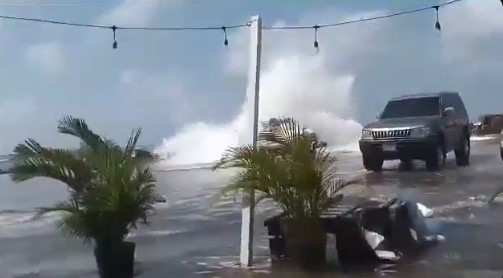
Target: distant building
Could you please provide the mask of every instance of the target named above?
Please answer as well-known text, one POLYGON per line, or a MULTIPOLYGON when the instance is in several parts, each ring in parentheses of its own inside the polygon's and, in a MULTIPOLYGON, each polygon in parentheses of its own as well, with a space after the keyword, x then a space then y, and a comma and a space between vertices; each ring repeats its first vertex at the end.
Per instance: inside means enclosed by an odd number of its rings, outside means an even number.
POLYGON ((501 131, 503 127, 503 114, 484 114, 479 117, 479 122, 475 123, 472 124, 472 134, 476 135, 499 134, 501 131))

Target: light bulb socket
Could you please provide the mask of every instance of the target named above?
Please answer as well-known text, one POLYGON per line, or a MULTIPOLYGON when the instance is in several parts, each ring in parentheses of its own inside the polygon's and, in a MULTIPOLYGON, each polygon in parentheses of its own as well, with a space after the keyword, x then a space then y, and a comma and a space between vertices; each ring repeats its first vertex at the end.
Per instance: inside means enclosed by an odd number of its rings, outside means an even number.
POLYGON ((315 25, 314 27, 313 25, 314 33, 314 42, 313 44, 314 48, 318 49, 319 48, 318 35, 318 30, 320 27, 319 25, 315 25))
POLYGON ((112 45, 113 49, 117 49, 118 45, 118 43, 116 39, 116 32, 117 28, 114 24, 111 28, 113 33, 113 43, 112 45))
POLYGON ((439 6, 434 6, 435 12, 436 12, 436 16, 435 29, 439 31, 441 31, 442 28, 439 20, 439 6))
POLYGON ((229 42, 228 43, 227 32, 227 28, 224 26, 221 27, 221 28, 224 34, 224 46, 228 46, 229 42))

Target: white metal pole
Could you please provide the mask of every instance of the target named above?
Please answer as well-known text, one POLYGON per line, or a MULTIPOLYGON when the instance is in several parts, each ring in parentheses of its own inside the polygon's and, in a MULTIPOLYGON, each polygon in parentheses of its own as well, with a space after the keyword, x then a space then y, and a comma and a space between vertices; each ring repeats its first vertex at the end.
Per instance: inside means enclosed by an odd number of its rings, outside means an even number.
MULTIPOLYGON (((247 138, 246 143, 251 143, 257 149, 259 110, 259 93, 261 56, 262 36, 262 22, 260 16, 257 15, 251 18, 250 24, 250 50, 249 61, 248 84, 246 91, 246 100, 249 105, 253 105, 253 130, 251 138, 247 138)), ((254 207, 255 199, 254 192, 244 192, 243 198, 241 236, 240 253, 240 262, 242 267, 250 267, 253 263, 253 248, 254 226, 254 215, 255 211, 254 207)), ((251 112, 251 108, 247 111, 251 112)))

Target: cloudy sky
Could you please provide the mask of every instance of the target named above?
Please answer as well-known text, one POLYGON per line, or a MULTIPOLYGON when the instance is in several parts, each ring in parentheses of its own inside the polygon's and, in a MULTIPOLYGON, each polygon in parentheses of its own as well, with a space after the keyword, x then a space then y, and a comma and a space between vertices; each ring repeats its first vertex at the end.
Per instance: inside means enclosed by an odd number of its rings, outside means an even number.
MULTIPOLYGON (((222 31, 169 32, 121 31, 117 33, 118 49, 112 49, 112 31, 4 20, 0 20, 0 153, 9 153, 15 144, 28 137, 35 137, 45 144, 65 146, 75 143, 55 132, 56 121, 63 115, 69 114, 85 118, 95 130, 119 141, 125 140, 133 127, 143 126, 142 144, 172 144, 172 148, 183 143, 204 144, 199 151, 212 148, 213 140, 232 141, 230 123, 236 122, 245 98, 249 36, 247 28, 228 32, 229 46, 223 47, 222 31)), ((347 143, 343 132, 359 133, 357 124, 372 120, 390 97, 408 93, 457 89, 465 100, 472 118, 484 112, 502 112, 503 92, 503 61, 500 53, 503 48, 503 8, 499 0, 466 0, 440 10, 441 33, 434 29, 435 15, 433 10, 403 17, 319 30, 320 52, 313 50, 313 30, 275 31, 265 30, 262 75, 262 116, 292 115, 317 128, 336 143, 347 143)), ((411 9, 436 4, 435 0, 407 1, 362 0, 312 1, 221 0, 208 1, 186 0, 124 0, 120 1, 74 0, 47 1, 5 0, 0 5, 0 14, 5 15, 124 26, 218 26, 245 23, 253 14, 260 14, 266 26, 329 23, 411 9)))

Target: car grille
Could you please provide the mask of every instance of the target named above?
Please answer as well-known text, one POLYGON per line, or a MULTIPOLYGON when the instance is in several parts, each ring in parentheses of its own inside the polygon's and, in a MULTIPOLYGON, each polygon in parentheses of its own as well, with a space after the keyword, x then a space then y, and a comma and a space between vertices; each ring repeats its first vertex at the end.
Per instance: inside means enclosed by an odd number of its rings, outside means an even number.
POLYGON ((372 131, 372 135, 374 139, 379 139, 398 138, 406 138, 410 136, 411 130, 409 129, 394 129, 392 130, 386 130, 372 131))

